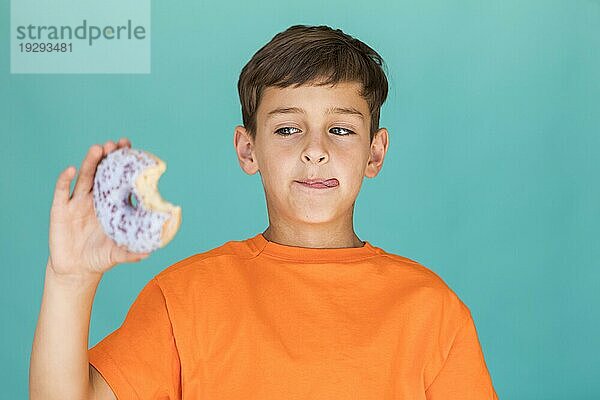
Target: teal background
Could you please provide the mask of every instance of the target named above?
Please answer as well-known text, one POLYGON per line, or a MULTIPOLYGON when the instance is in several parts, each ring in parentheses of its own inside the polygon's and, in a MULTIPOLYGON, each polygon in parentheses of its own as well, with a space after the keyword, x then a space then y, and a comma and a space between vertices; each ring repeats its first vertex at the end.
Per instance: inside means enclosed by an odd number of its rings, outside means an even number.
POLYGON ((259 175, 248 176, 240 169, 233 148, 233 128, 242 121, 236 85, 240 70, 252 55, 278 32, 294 24, 326 24, 363 40, 381 54, 389 68, 390 93, 382 112, 381 125, 390 131, 390 146, 382 172, 374 179, 366 179, 356 204, 355 231, 360 238, 393 253, 412 258, 438 273, 471 309, 492 380, 501 399, 600 399, 600 250, 599 175, 600 119, 600 1, 372 1, 366 2, 324 1, 242 3, 225 1, 212 4, 189 1, 152 3, 151 75, 10 75, 9 1, 0 2, 0 158, 0 206, 2 210, 0 289, 2 312, 0 362, 4 398, 27 398, 29 357, 41 301, 48 246, 49 213, 56 177, 67 165, 79 165, 90 145, 127 135, 135 146, 157 153, 169 165, 158 186, 166 199, 183 207, 183 224, 172 243, 141 263, 119 265, 105 275, 97 291, 91 320, 90 347, 118 327, 142 287, 157 273, 184 257, 262 232, 267 226, 266 208, 259 175))

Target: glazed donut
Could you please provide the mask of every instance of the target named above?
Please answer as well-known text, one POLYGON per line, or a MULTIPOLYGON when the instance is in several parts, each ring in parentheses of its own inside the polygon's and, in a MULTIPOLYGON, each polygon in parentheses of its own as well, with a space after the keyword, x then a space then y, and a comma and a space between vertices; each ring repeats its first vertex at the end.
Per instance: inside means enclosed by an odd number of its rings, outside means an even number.
POLYGON ((93 202, 96 214, 106 234, 119 245, 125 245, 130 251, 138 253, 151 252, 165 245, 173 239, 181 224, 181 208, 162 200, 157 188, 157 182, 166 169, 166 164, 156 156, 145 151, 124 147, 110 153, 101 161, 96 170, 93 188, 93 202))

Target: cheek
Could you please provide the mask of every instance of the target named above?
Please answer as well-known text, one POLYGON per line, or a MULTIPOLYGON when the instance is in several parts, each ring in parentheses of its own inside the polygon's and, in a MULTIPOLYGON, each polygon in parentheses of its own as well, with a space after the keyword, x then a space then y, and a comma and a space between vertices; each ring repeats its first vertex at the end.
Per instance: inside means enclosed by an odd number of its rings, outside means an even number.
POLYGON ((345 176, 343 177, 347 185, 346 192, 350 193, 350 192, 354 193, 359 191, 363 182, 364 178, 364 174, 366 165, 368 159, 365 159, 363 154, 356 154, 354 158, 350 159, 346 159, 342 162, 349 167, 343 168, 345 176))
POLYGON ((272 153, 268 155, 268 167, 270 172, 275 176, 282 178, 287 178, 296 171, 298 171, 300 156, 297 152, 295 153, 282 149, 272 153))
POLYGON ((363 176, 365 167, 368 159, 368 154, 367 156, 362 152, 354 151, 354 152, 343 154, 340 159, 340 165, 344 167, 342 168, 349 179, 356 179, 363 176))
POLYGON ((263 166, 263 172, 265 176, 266 183, 273 189, 280 191, 287 187, 294 178, 293 173, 295 169, 285 158, 271 157, 266 165, 263 166))

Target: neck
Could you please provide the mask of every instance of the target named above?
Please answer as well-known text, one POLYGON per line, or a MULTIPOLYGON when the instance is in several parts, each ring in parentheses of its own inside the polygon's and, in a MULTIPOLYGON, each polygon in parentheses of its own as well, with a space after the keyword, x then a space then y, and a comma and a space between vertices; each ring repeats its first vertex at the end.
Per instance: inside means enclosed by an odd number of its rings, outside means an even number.
POLYGON ((362 247, 364 244, 353 231, 352 227, 348 228, 337 227, 337 229, 330 226, 326 228, 319 228, 311 227, 302 229, 297 227, 281 226, 270 224, 268 228, 263 232, 263 236, 269 241, 284 245, 299 247, 314 248, 337 248, 362 247))

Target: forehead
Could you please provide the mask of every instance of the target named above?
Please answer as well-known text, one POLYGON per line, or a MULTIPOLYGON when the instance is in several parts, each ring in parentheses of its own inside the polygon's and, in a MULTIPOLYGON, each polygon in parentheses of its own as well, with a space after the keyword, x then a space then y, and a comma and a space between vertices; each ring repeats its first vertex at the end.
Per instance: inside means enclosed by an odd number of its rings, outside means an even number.
POLYGON ((275 117, 281 113, 272 113, 275 111, 287 108, 296 108, 304 110, 308 113, 321 113, 325 110, 335 109, 347 111, 343 114, 353 115, 352 109, 360 112, 365 119, 368 114, 368 104, 359 94, 361 87, 360 83, 352 82, 341 82, 332 87, 331 85, 318 86, 314 85, 304 85, 297 87, 292 86, 284 88, 268 87, 263 90, 258 110, 257 111, 258 117, 264 120, 275 117))

